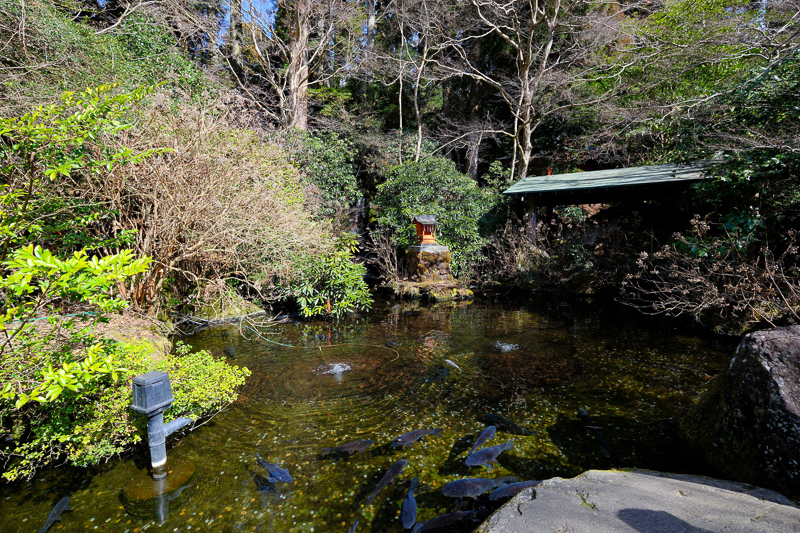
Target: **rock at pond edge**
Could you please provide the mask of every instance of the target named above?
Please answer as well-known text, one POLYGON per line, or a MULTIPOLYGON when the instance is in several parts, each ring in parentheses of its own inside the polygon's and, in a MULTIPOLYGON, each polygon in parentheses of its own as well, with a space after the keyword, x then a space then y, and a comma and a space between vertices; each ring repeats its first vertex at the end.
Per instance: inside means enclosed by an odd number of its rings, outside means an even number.
POLYGON ((682 428, 689 443, 698 449, 717 475, 782 491, 795 497, 800 496, 800 326, 790 326, 755 332, 744 336, 728 368, 723 371, 695 409, 683 421, 682 428))
POLYGON ((634 531, 690 531, 744 533, 768 533, 798 531, 796 527, 800 520, 800 509, 784 496, 773 491, 744 484, 705 477, 633 469, 629 470, 591 470, 571 479, 555 478, 546 480, 533 489, 522 490, 475 530, 481 533, 533 533, 557 531, 604 533, 628 533, 634 531))

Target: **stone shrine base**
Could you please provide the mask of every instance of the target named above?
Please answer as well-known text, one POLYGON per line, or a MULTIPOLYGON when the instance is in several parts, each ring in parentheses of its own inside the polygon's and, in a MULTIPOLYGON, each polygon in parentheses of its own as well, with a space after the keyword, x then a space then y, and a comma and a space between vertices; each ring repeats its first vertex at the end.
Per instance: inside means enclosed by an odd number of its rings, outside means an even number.
POLYGON ((418 300, 434 302, 457 301, 466 301, 474 299, 473 292, 456 281, 440 283, 419 283, 407 281, 400 281, 382 287, 383 291, 393 298, 404 300, 418 300))
POLYGON ((395 299, 412 300, 419 300, 437 302, 467 300, 473 300, 473 292, 457 281, 452 275, 450 266, 451 260, 449 247, 436 244, 421 244, 407 248, 405 260, 406 270, 409 276, 407 280, 392 282, 378 289, 395 299))
POLYGON ((412 246, 407 249, 405 259, 406 269, 409 274, 409 278, 411 282, 425 283, 454 282, 450 267, 451 257, 448 246, 425 244, 422 245, 412 246))

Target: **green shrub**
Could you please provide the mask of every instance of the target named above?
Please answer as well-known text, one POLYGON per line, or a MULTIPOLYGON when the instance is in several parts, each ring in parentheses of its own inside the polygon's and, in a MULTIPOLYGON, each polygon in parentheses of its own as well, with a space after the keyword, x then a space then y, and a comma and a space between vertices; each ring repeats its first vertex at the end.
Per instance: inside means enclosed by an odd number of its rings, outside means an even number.
MULTIPOLYGON (((127 163, 138 163, 162 150, 156 149, 134 150, 104 142, 107 136, 118 135, 129 127, 121 117, 151 89, 143 88, 128 94, 112 96, 108 85, 78 93, 66 93, 59 105, 43 106, 24 116, 0 119, 0 132, 7 142, 0 144, 0 175, 4 179, 0 192, 0 260, 0 328, 4 333, 0 346, 0 427, 13 437, 14 445, 0 450, 5 470, 2 477, 9 480, 32 476, 36 470, 63 458, 76 465, 94 464, 141 439, 142 420, 130 423, 130 383, 133 376, 153 369, 154 364, 147 349, 116 344, 95 334, 94 326, 104 319, 103 313, 119 311, 129 305, 118 293, 128 279, 144 275, 151 260, 147 257, 135 258, 130 250, 99 256, 82 249, 68 253, 64 250, 79 243, 48 243, 63 253, 54 253, 45 247, 26 243, 39 239, 47 243, 54 233, 53 219, 62 223, 67 215, 47 211, 44 207, 58 205, 65 181, 84 183, 127 163)), ((243 382, 247 369, 232 369, 202 353, 191 356, 181 352, 154 366, 175 374, 179 404, 171 415, 190 414, 196 417, 234 399, 234 388, 243 382)), ((84 217, 75 217, 67 229, 80 233, 97 220, 102 210, 84 217)), ((104 246, 94 241, 92 248, 104 246)))
POLYGON ((168 80, 168 87, 201 99, 207 92, 216 90, 214 83, 185 55, 175 37, 156 11, 147 14, 133 13, 121 20, 120 24, 110 31, 99 33, 97 28, 72 19, 72 15, 59 10, 57 2, 42 0, 23 4, 4 2, 0 17, 0 37, 7 46, 3 58, 7 70, 5 79, 0 85, 0 114, 9 114, 31 107, 32 102, 50 102, 64 91, 89 85, 119 83, 127 90, 168 80))
POLYGON ((147 431, 145 417, 131 410, 131 383, 134 376, 154 370, 166 371, 170 376, 175 403, 165 414, 166 422, 182 415, 196 419, 220 409, 237 398, 236 390, 250 373, 248 369, 230 366, 222 359, 216 359, 207 351, 190 352, 188 346, 179 345, 174 353, 155 363, 152 356, 152 346, 145 342, 138 344, 115 344, 106 347, 121 367, 117 381, 109 381, 90 394, 62 394, 56 401, 45 403, 32 402, 12 416, 8 411, 8 403, 1 404, 7 409, 1 411, 4 421, 14 418, 16 447, 0 451, 0 456, 9 461, 2 477, 8 480, 29 478, 40 468, 59 460, 65 460, 76 466, 87 466, 121 453, 142 440, 147 431))
POLYGON ((481 248, 488 242, 481 230, 482 221, 489 216, 495 201, 495 195, 488 191, 479 189, 474 181, 464 174, 458 172, 453 162, 443 157, 425 157, 416 162, 410 162, 389 168, 385 183, 380 184, 376 201, 379 206, 377 221, 380 226, 389 227, 396 235, 400 248, 406 248, 416 243, 416 231, 412 221, 413 215, 434 215, 440 224, 437 228, 437 242, 450 247, 453 260, 452 265, 455 274, 467 274, 471 263, 482 261, 481 248))
MULTIPOLYGON (((236 389, 244 383, 245 377, 250 375, 250 371, 245 367, 239 368, 228 364, 224 358, 215 358, 206 350, 192 352, 188 345, 178 343, 173 354, 167 356, 166 360, 155 365, 155 369, 169 373, 173 392, 176 400, 169 413, 168 420, 183 416, 188 416, 196 419, 210 412, 219 410, 237 399, 236 389)), ((149 371, 146 367, 139 371, 149 371)))
POLYGON ((347 235, 340 238, 336 251, 328 255, 320 257, 310 257, 302 274, 302 280, 290 286, 284 293, 286 298, 294 298, 300 307, 304 316, 329 316, 338 317, 356 310, 365 310, 371 308, 372 300, 367 284, 364 280, 366 269, 363 264, 355 262, 353 256, 358 250, 355 244, 355 239, 350 239, 347 235))
POLYGON ((354 158, 355 150, 351 142, 334 132, 315 134, 298 130, 292 130, 286 134, 283 143, 291 161, 298 166, 305 176, 306 180, 318 190, 322 200, 319 210, 320 215, 328 216, 353 206, 358 201, 359 191, 355 173, 354 158))

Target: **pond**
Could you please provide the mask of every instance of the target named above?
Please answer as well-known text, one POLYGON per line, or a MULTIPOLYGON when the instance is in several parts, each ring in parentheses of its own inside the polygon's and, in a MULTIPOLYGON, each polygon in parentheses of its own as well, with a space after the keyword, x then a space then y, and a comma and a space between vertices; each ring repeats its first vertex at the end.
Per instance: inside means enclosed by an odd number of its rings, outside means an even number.
MULTIPOLYGON (((682 451, 675 423, 697 400, 733 353, 730 341, 688 334, 671 323, 640 316, 626 309, 579 300, 573 302, 538 300, 532 303, 453 303, 421 308, 418 304, 380 304, 366 316, 339 322, 291 320, 262 330, 260 336, 231 327, 209 330, 185 340, 220 356, 233 351, 235 364, 246 366, 253 372, 236 403, 193 431, 168 439, 168 465, 175 469, 194 462, 195 474, 156 517, 152 509, 124 508, 120 491, 147 465, 144 453, 110 462, 88 471, 62 467, 43 472, 32 481, 0 487, 0 532, 28 532, 40 529, 57 500, 70 494, 72 509, 50 531, 226 531, 311 532, 348 531, 357 519, 357 531, 400 532, 399 508, 413 476, 419 479, 416 495, 421 521, 453 510, 458 503, 439 492, 445 483, 462 478, 515 476, 521 480, 574 476, 590 468, 635 467, 698 474, 706 470, 682 451), (513 448, 501 454, 492 468, 466 466, 464 460, 476 437, 490 422, 485 415, 498 415, 521 426, 516 430, 502 427, 486 446, 513 441, 513 448), (408 462, 403 473, 368 505, 367 498, 388 468, 402 458, 408 462), (289 470, 294 483, 266 483, 267 471, 257 463, 257 455, 289 470), (376 443, 360 454, 324 456, 321 449, 367 439, 376 443), (413 430, 442 428, 441 435, 427 435, 408 447, 389 447, 395 437, 413 430), (587 410, 590 421, 577 417, 578 409, 587 410)), ((485 498, 460 502, 461 509, 492 509, 498 504, 485 498)), ((469 531, 476 523, 464 523, 454 530, 469 531)))

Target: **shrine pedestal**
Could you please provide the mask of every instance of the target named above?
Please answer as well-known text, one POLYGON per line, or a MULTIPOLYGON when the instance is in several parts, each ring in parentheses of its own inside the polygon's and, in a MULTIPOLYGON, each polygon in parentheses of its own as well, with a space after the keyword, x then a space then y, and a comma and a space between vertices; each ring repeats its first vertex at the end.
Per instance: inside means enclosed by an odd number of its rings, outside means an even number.
POLYGON ((454 281, 450 268, 451 258, 449 247, 436 244, 420 244, 408 248, 406 252, 406 267, 411 281, 419 283, 429 283, 450 282, 454 281))

